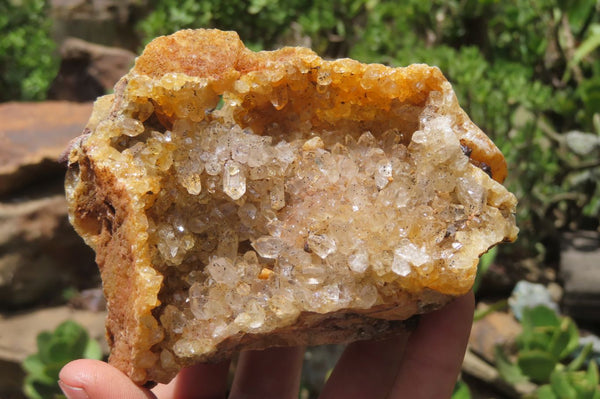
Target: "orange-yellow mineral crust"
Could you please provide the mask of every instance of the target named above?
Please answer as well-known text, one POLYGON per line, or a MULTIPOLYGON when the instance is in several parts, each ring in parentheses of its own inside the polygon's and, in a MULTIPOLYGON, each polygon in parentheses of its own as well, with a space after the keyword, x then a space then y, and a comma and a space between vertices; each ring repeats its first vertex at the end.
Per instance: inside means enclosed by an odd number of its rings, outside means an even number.
POLYGON ((212 30, 189 30, 153 40, 137 60, 134 68, 116 86, 115 93, 98 100, 87 128, 91 133, 72 150, 66 186, 72 224, 96 251, 109 307, 107 329, 112 351, 110 361, 138 383, 169 381, 181 367, 197 361, 218 360, 242 348, 349 341, 389 334, 402 326, 398 321, 439 306, 470 289, 479 256, 496 243, 515 239, 515 197, 501 185, 507 173, 503 155, 459 107, 454 92, 438 68, 418 64, 399 69, 347 60, 325 61, 308 49, 292 48, 256 53, 246 49, 235 33, 212 30))

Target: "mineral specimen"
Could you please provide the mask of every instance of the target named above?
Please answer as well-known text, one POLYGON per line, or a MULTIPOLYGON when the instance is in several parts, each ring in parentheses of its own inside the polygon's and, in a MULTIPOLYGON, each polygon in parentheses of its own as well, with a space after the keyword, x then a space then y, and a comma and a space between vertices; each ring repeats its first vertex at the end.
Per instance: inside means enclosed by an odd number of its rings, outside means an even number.
POLYGON ((328 62, 305 48, 286 48, 276 51, 255 53, 245 48, 235 33, 210 30, 187 30, 151 41, 130 72, 115 86, 115 93, 98 99, 84 137, 71 148, 66 186, 72 224, 96 252, 109 308, 107 333, 112 350, 110 361, 138 383, 169 381, 181 367, 197 362, 223 359, 237 350, 272 346, 340 342, 384 336, 402 328, 404 319, 439 307, 470 290, 479 256, 498 242, 513 240, 517 233, 514 217, 516 198, 501 185, 507 173, 503 155, 460 108, 451 87, 438 68, 420 64, 401 68, 362 64, 347 58, 328 62))

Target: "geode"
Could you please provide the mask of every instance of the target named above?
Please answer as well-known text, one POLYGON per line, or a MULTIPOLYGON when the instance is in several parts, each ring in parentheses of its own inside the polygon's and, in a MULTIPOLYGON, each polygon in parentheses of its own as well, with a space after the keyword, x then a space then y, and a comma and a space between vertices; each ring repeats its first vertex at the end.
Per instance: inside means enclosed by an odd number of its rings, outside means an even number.
POLYGON ((291 48, 255 53, 246 48, 235 33, 212 30, 187 30, 153 40, 112 93, 98 99, 84 135, 71 146, 66 186, 72 224, 96 253, 108 304, 107 335, 112 351, 109 361, 137 383, 168 382, 183 365, 226 358, 238 350, 287 345, 308 345, 382 337, 403 328, 405 319, 440 307, 471 289, 479 256, 498 242, 514 240, 518 230, 515 224, 515 197, 501 185, 508 171, 502 154, 460 107, 451 86, 436 66, 416 65, 400 68, 364 64, 348 59, 325 61, 307 48, 291 48))

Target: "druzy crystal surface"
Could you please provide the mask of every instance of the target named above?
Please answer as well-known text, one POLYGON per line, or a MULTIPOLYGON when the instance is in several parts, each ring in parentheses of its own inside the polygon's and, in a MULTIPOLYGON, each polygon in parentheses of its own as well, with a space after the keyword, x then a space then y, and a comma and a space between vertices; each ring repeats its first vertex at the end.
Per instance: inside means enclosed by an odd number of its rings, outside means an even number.
POLYGON ((168 380, 185 364, 222 358, 237 349, 369 338, 393 329, 393 322, 436 307, 470 290, 479 256, 496 243, 516 238, 514 216, 516 200, 501 184, 507 172, 502 155, 460 108, 451 87, 437 68, 421 65, 398 68, 362 64, 352 60, 325 61, 307 49, 293 48, 257 53, 247 50, 233 32, 185 31, 153 41, 114 90, 115 94, 98 99, 85 136, 71 151, 67 187, 72 223, 97 253, 110 313, 106 330, 113 350, 110 361, 139 383, 168 380))

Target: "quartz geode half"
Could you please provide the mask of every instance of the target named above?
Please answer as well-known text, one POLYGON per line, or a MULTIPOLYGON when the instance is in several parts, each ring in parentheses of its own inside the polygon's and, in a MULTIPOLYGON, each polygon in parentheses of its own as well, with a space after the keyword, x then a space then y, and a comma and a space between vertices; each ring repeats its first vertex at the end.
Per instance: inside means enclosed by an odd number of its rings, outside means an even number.
POLYGON ((237 350, 272 346, 341 342, 383 336, 401 328, 404 319, 441 306, 471 288, 479 256, 496 243, 516 238, 515 197, 501 185, 507 171, 503 155, 459 107, 453 90, 438 68, 418 64, 399 69, 347 60, 325 61, 304 47, 256 53, 246 49, 235 33, 210 30, 189 30, 153 40, 137 60, 133 69, 118 83, 113 94, 98 99, 84 136, 71 147, 66 187, 72 224, 95 250, 108 303, 107 336, 112 349, 110 361, 138 383, 169 381, 181 367, 197 362, 223 359, 237 350))

